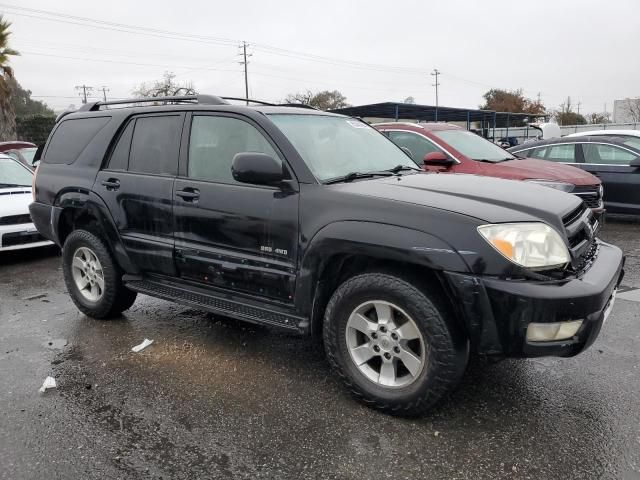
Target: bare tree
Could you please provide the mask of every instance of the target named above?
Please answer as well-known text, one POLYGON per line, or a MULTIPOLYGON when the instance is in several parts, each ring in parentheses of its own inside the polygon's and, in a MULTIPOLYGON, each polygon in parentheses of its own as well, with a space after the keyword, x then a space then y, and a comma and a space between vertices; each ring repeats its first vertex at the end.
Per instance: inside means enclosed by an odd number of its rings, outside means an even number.
POLYGON ((626 112, 631 118, 634 123, 640 122, 640 98, 632 99, 627 98, 623 107, 626 112))
POLYGON ((293 94, 288 94, 283 103, 310 105, 312 99, 314 95, 309 89, 304 92, 300 92, 293 94))
POLYGON ((162 79, 149 83, 142 83, 131 93, 136 97, 161 97, 168 96, 191 95, 197 94, 192 82, 186 82, 180 83, 175 81, 176 75, 172 72, 165 72, 162 79))
POLYGON ((596 113, 598 112, 594 112, 592 113, 591 113, 586 116, 588 123, 593 124, 600 124, 609 123, 611 122, 610 117, 610 113, 606 112, 596 113))
POLYGON ((413 96, 409 96, 404 99, 402 103, 407 104, 414 104, 416 103, 414 98, 413 96))
POLYGON ((315 93, 315 94, 309 90, 305 92, 291 94, 286 97, 284 102, 287 103, 308 105, 323 110, 328 110, 346 107, 350 105, 346 101, 346 97, 336 90, 332 91, 323 91, 315 93))

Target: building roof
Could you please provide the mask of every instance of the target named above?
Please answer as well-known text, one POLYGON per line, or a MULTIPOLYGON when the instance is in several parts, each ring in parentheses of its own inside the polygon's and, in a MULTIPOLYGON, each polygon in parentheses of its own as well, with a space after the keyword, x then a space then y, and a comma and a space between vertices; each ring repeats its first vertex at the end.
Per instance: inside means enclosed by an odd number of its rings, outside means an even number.
POLYGON ((438 106, 385 102, 373 104, 348 107, 333 110, 331 112, 360 117, 400 119, 413 119, 421 121, 465 122, 486 121, 492 124, 494 119, 499 123, 517 119, 524 120, 525 118, 532 119, 545 117, 545 115, 534 115, 523 113, 496 112, 491 110, 472 109, 438 106))

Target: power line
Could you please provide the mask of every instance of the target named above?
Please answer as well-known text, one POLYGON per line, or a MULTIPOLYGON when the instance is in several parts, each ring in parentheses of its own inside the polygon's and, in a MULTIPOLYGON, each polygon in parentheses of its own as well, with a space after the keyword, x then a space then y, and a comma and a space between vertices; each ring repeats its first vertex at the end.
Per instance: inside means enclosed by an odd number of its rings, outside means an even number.
POLYGON ((110 91, 107 87, 103 85, 100 89, 103 93, 103 98, 104 102, 107 102, 107 97, 106 92, 110 91))
POLYGON ((435 96, 436 102, 435 107, 435 120, 437 123, 438 119, 438 108, 439 104, 438 91, 438 87, 440 84, 438 80, 438 76, 442 73, 436 68, 434 68, 434 70, 429 74, 435 77, 435 83, 431 85, 435 87, 435 96))
POLYGON ((84 84, 83 85, 75 86, 75 90, 80 92, 81 90, 82 92, 81 97, 83 105, 87 103, 87 95, 91 93, 93 89, 93 87, 88 86, 84 84))
POLYGON ((242 49, 241 55, 243 56, 243 61, 239 62, 239 64, 243 65, 244 69, 245 93, 246 105, 249 105, 249 97, 248 74, 248 62, 247 57, 253 54, 247 54, 247 44, 244 40, 241 45, 242 49))

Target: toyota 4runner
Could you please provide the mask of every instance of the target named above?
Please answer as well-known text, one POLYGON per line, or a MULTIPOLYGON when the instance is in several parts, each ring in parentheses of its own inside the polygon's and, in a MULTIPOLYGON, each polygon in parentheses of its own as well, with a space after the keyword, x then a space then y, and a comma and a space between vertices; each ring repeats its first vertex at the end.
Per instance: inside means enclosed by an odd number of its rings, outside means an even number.
POLYGON ((264 105, 238 106, 212 95, 92 103, 59 119, 45 147, 36 177, 31 214, 40 233, 63 247, 63 275, 72 300, 86 315, 100 319, 116 316, 133 304, 138 292, 243 320, 275 326, 291 331, 322 336, 329 362, 353 394, 375 408, 398 414, 418 414, 430 408, 459 382, 471 353, 497 357, 573 356, 594 342, 612 306, 624 270, 621 250, 597 239, 598 221, 578 197, 537 185, 486 177, 420 173, 409 156, 378 131, 357 119, 301 107, 264 105))

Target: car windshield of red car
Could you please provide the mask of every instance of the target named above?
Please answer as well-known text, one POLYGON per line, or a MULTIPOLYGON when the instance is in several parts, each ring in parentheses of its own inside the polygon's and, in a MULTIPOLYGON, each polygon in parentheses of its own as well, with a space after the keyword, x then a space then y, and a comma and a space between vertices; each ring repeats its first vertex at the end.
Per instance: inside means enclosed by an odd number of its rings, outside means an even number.
POLYGON ((442 130, 432 132, 435 135, 459 152, 472 159, 480 161, 497 162, 512 160, 516 158, 508 152, 498 146, 474 133, 463 130, 442 130))

